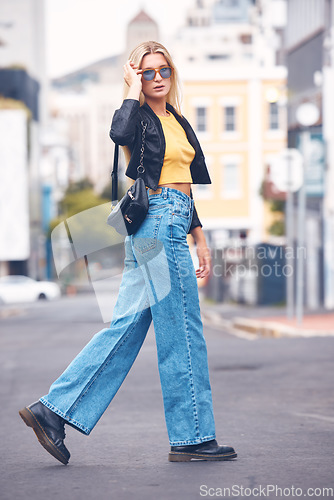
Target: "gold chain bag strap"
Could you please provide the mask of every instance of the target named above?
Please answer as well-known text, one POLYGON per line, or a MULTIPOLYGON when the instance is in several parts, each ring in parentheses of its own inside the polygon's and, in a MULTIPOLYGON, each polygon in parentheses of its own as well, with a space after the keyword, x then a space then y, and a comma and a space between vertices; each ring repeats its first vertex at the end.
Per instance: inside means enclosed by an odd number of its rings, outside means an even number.
MULTIPOLYGON (((142 131, 142 143, 140 157, 140 163, 137 169, 138 175, 134 183, 127 191, 121 200, 112 209, 107 221, 109 225, 115 228, 117 232, 123 235, 132 235, 137 231, 147 215, 149 204, 147 191, 144 178, 145 169, 143 163, 144 159, 145 137, 147 123, 141 121, 142 131)), ((114 163, 111 175, 112 179, 112 200, 118 200, 118 150, 119 146, 115 143, 114 163)))

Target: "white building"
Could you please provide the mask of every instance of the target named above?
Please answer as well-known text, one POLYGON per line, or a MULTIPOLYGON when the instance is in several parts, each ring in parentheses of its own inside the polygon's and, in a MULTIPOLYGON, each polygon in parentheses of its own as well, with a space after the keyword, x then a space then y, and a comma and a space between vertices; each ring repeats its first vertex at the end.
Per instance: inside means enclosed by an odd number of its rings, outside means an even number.
POLYGON ((174 46, 174 54, 181 66, 188 63, 203 64, 213 63, 230 67, 235 65, 270 67, 283 64, 281 51, 283 30, 286 23, 286 0, 197 0, 195 6, 189 10, 185 25, 178 34, 174 46))
POLYGON ((50 95, 50 110, 56 121, 61 121, 67 129, 67 135, 71 153, 70 169, 68 173, 68 181, 76 181, 85 177, 89 178, 93 183, 97 191, 101 191, 110 180, 110 171, 112 167, 114 146, 109 137, 109 132, 113 113, 121 104, 123 97, 123 66, 128 57, 130 50, 139 43, 148 39, 157 39, 159 35, 156 22, 147 15, 143 10, 129 23, 128 29, 125 53, 104 59, 72 73, 53 80, 50 95))
MULTIPOLYGON (((47 84, 45 54, 45 0, 1 0, 0 5, 0 68, 24 69, 28 75, 38 82, 40 87, 39 95, 38 118, 36 115, 29 123, 29 155, 26 161, 26 170, 30 174, 26 176, 26 189, 29 195, 30 243, 30 252, 28 260, 22 258, 21 272, 27 272, 33 277, 44 277, 43 270, 45 259, 44 237, 42 233, 42 216, 41 209, 42 203, 41 194, 42 190, 40 166, 40 137, 47 120, 47 84)), ((6 273, 10 270, 5 263, 0 273, 6 273)), ((16 193, 10 193, 13 199, 16 193)), ((21 260, 16 257, 11 260, 21 260)))
POLYGON ((287 62, 289 73, 288 83, 289 87, 288 117, 289 121, 289 141, 291 146, 299 147, 305 155, 302 138, 307 132, 309 157, 305 171, 306 197, 306 212, 305 223, 307 258, 305 264, 305 303, 310 308, 316 308, 323 304, 329 309, 334 309, 334 267, 333 263, 334 249, 334 102, 333 94, 334 80, 334 0, 288 0, 288 22, 286 39, 287 62), (303 128, 298 121, 296 113, 299 106, 304 103, 311 103, 319 109, 319 118, 315 123, 303 128))
POLYGON ((31 77, 37 80, 41 86, 40 91, 40 101, 39 105, 40 115, 40 123, 45 124, 47 117, 47 85, 45 47, 46 46, 45 31, 45 0, 1 0, 0 5, 0 67, 16 66, 25 68, 31 77))

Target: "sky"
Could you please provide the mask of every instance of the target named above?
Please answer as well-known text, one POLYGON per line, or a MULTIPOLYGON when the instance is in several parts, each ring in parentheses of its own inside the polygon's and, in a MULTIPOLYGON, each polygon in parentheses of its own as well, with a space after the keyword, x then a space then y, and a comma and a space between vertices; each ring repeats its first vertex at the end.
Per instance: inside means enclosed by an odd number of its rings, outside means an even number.
POLYGON ((161 36, 160 41, 166 44, 179 27, 183 25, 187 9, 195 4, 195 0, 46 0, 46 40, 47 72, 49 77, 56 77, 75 70, 85 65, 115 54, 121 53, 125 48, 126 28, 129 21, 134 18, 139 11, 143 8, 158 24, 161 36))

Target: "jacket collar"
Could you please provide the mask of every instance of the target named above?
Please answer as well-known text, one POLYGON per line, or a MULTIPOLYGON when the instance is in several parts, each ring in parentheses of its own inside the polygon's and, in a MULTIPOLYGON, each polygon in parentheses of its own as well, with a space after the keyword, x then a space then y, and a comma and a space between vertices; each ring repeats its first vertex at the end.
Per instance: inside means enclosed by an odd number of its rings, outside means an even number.
MULTIPOLYGON (((180 121, 183 117, 177 113, 173 106, 167 102, 166 105, 166 109, 170 112, 180 121)), ((157 116, 149 105, 145 102, 142 106, 142 108, 152 116, 156 118, 157 118, 157 116)))
MULTIPOLYGON (((189 143, 194 147, 195 151, 200 151, 202 157, 203 155, 200 146, 196 137, 190 126, 187 121, 183 116, 176 112, 176 111, 172 105, 166 102, 166 109, 173 114, 176 119, 184 129, 188 139, 189 143)), ((159 119, 150 106, 145 102, 142 107, 152 118, 156 123, 160 130, 162 131, 162 127, 161 123, 159 119)))

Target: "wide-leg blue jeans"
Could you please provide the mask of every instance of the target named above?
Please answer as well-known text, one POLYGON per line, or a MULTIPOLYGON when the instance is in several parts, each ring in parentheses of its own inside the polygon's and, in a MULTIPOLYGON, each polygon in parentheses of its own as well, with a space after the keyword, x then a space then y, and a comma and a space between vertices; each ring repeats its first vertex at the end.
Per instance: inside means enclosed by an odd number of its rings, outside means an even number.
POLYGON ((163 186, 161 193, 149 195, 149 211, 145 220, 135 235, 127 236, 125 240, 125 262, 122 280, 110 327, 99 331, 71 363, 61 376, 53 383, 48 394, 40 399, 42 403, 61 416, 71 425, 88 436, 114 397, 131 367, 141 347, 153 318, 158 355, 158 362, 164 405, 165 415, 170 445, 191 445, 215 439, 215 427, 209 378, 206 346, 200 312, 196 275, 186 238, 192 218, 193 200, 180 191, 163 186))

